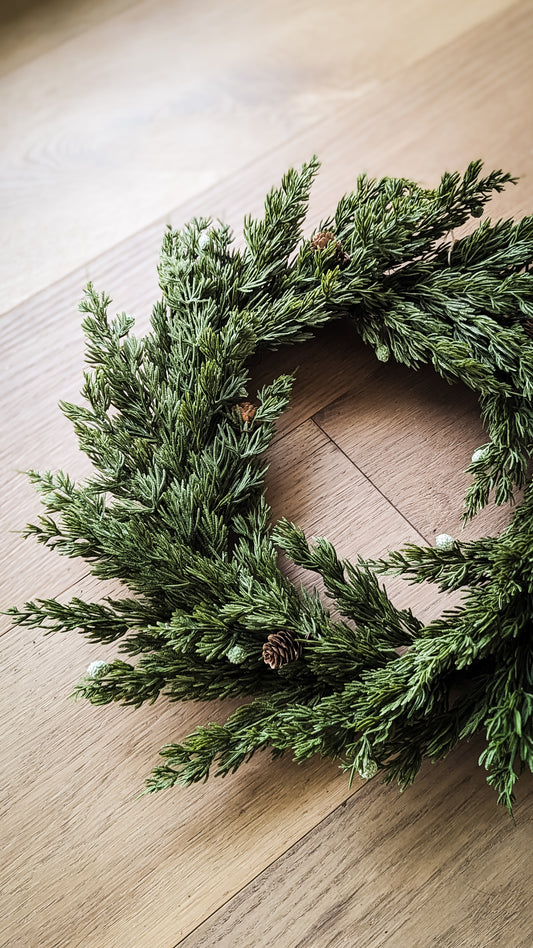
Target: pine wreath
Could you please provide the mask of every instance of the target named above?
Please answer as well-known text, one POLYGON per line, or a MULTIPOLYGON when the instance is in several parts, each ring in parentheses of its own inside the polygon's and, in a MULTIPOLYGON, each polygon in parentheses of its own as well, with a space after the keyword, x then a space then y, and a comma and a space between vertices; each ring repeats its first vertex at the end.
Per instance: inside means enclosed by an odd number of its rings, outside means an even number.
POLYGON ((457 742, 483 730, 487 745, 480 759, 501 802, 511 810, 517 776, 533 763, 533 493, 526 470, 533 440, 533 279, 527 269, 533 258, 533 218, 480 222, 470 234, 452 240, 453 230, 482 215, 487 200, 514 179, 498 170, 482 178, 482 162, 471 162, 464 175, 445 172, 437 189, 427 190, 403 178, 361 178, 309 240, 301 235, 317 159, 290 172, 266 198, 264 218, 244 220, 244 250, 235 249, 229 227, 203 218, 165 234, 159 271, 162 299, 154 305, 149 334, 135 338, 129 316, 108 317, 109 299, 89 285, 82 305, 89 367, 82 391, 86 405, 61 404, 96 472, 78 484, 65 473, 30 473, 46 511, 26 532, 63 555, 87 559, 96 577, 126 582, 132 596, 99 602, 36 600, 9 611, 17 624, 59 631, 78 630, 92 640, 112 644, 135 660, 94 661, 75 691, 97 705, 116 701, 138 706, 163 694, 174 700, 243 696, 247 700, 221 725, 199 727, 181 743, 167 745, 146 786, 149 791, 207 779, 212 768, 225 776, 263 747, 302 760, 316 753, 334 758, 350 773, 412 783, 424 758, 443 758, 457 742), (248 360, 256 351, 308 339, 317 327, 342 315, 351 318, 355 330, 382 361, 391 358, 414 369, 429 363, 447 382, 461 381, 477 393, 488 441, 473 457, 464 515, 467 520, 491 500, 502 505, 524 486, 524 497, 501 536, 462 543, 443 536, 435 548, 410 545, 380 561, 343 562, 327 538, 311 542, 287 519, 272 525, 264 491, 264 453, 290 397, 292 378, 284 375, 251 396, 248 360), (425 625, 409 610, 396 609, 377 577, 389 573, 463 592, 461 603, 425 625), (278 568, 279 549, 297 564, 319 573, 341 619, 334 618, 319 596, 295 587, 278 568), (468 687, 456 693, 457 672, 468 677, 468 687))

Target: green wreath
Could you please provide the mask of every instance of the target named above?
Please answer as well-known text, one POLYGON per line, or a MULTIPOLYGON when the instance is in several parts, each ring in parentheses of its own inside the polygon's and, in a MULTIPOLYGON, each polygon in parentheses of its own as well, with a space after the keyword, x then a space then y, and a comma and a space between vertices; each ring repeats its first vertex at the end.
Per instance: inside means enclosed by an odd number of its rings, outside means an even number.
POLYGON ((405 179, 362 177, 310 240, 300 233, 318 160, 313 159, 267 195, 263 219, 244 221, 244 250, 235 249, 229 227, 203 218, 165 234, 159 271, 162 299, 155 304, 149 334, 135 338, 130 317, 107 318, 109 299, 88 286, 83 304, 88 364, 83 390, 86 405, 61 404, 96 472, 78 485, 64 473, 29 473, 43 500, 45 514, 25 532, 65 556, 85 558, 97 578, 125 581, 132 596, 100 602, 37 600, 9 611, 17 624, 80 633, 136 659, 93 663, 74 691, 97 705, 115 701, 137 706, 164 693, 172 700, 246 697, 224 725, 210 724, 160 751, 165 761, 147 779, 148 792, 207 779, 214 764, 218 775, 234 771, 258 749, 269 747, 276 756, 290 750, 298 762, 316 753, 338 759, 345 770, 370 778, 379 770, 404 786, 412 782, 424 758, 443 758, 458 741, 484 730, 487 744, 480 759, 501 802, 511 810, 516 777, 533 763, 533 528, 533 492, 528 485, 508 527, 497 537, 462 543, 443 536, 435 549, 410 545, 380 561, 343 562, 326 538, 309 543, 302 531, 284 519, 272 526, 264 493, 264 453, 290 397, 292 378, 285 375, 251 395, 248 361, 256 351, 308 339, 317 327, 344 315, 381 360, 393 359, 414 369, 428 363, 450 383, 459 380, 477 392, 488 442, 474 454, 464 513, 468 519, 492 499, 502 505, 525 483, 533 438, 533 279, 527 269, 533 257, 533 215, 518 222, 483 220, 469 235, 453 240, 453 231, 483 213, 484 204, 512 178, 498 170, 482 178, 482 162, 471 163, 464 175, 445 173, 437 189, 426 190, 405 179), (434 583, 442 590, 464 590, 461 603, 425 625, 409 610, 396 608, 377 578, 381 572, 434 583), (334 618, 318 594, 295 588, 278 567, 280 549, 297 564, 320 574, 340 618, 334 618), (450 689, 464 678, 468 687, 450 689))

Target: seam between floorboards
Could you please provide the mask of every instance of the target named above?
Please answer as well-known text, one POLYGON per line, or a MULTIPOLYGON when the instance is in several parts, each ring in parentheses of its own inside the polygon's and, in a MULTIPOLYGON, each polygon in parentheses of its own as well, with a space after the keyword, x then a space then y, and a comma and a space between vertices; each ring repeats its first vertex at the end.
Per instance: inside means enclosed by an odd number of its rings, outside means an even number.
POLYGON ((430 545, 430 541, 424 535, 411 521, 393 502, 353 460, 337 443, 328 433, 316 420, 315 416, 311 416, 310 420, 348 461, 380 495, 402 518, 416 533, 426 544, 430 545))
POLYGON ((297 840, 291 844, 258 872, 258 873, 245 883, 192 929, 177 943, 173 944, 171 948, 177 948, 185 943, 187 939, 195 933, 200 931, 202 927, 215 917, 216 914, 225 908, 251 885, 259 879, 283 858, 315 831, 327 820, 343 807, 367 786, 375 781, 377 776, 366 781, 359 787, 349 794, 343 801, 339 803, 312 826, 297 840))

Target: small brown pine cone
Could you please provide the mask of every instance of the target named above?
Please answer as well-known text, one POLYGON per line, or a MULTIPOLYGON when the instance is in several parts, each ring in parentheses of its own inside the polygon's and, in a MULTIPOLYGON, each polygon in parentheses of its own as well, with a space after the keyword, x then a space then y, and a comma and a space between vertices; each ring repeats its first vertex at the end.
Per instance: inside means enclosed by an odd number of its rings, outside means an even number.
POLYGON ((314 236, 311 241, 311 246, 314 251, 321 250, 325 248, 329 243, 335 239, 335 235, 330 231, 319 231, 314 236))
POLYGON ((285 630, 281 630, 268 636, 267 642, 264 643, 262 651, 264 662, 273 669, 277 669, 282 666, 298 659, 302 653, 299 644, 296 642, 291 633, 285 630))
POLYGON ((235 406, 235 407, 240 413, 242 420, 246 423, 253 421, 254 418, 257 411, 257 406, 252 403, 248 401, 244 401, 235 406))
POLYGON ((325 249, 333 240, 335 243, 335 252, 333 256, 334 262, 339 264, 348 263, 351 258, 344 250, 340 241, 336 241, 333 232, 329 231, 320 231, 311 239, 311 247, 314 252, 325 249))
POLYGON ((522 323, 522 327, 525 333, 528 337, 533 339, 533 320, 528 319, 522 323))

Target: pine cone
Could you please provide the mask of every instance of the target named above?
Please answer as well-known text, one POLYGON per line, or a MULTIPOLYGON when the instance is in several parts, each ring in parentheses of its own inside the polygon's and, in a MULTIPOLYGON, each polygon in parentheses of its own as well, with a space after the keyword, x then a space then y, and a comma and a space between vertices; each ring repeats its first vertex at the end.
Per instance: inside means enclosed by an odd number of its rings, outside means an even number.
POLYGON ((344 250, 340 241, 336 241, 334 233, 330 231, 320 231, 311 239, 311 247, 314 252, 325 249, 333 240, 335 243, 335 252, 332 258, 334 262, 338 264, 348 263, 351 258, 344 250))
POLYGON ((248 401, 244 401, 235 406, 235 409, 239 411, 243 422, 247 423, 253 421, 254 418, 257 411, 257 406, 252 403, 248 401))
POLYGON ((274 670, 290 662, 295 661, 301 656, 301 650, 299 644, 295 641, 291 633, 285 630, 281 630, 268 636, 267 642, 264 643, 262 651, 264 662, 274 670))
POLYGON ((528 319, 522 323, 522 327, 525 333, 528 337, 533 339, 533 320, 528 319))
POLYGON ((330 231, 320 231, 311 239, 311 246, 314 251, 321 250, 325 248, 329 243, 335 239, 335 235, 330 231))

